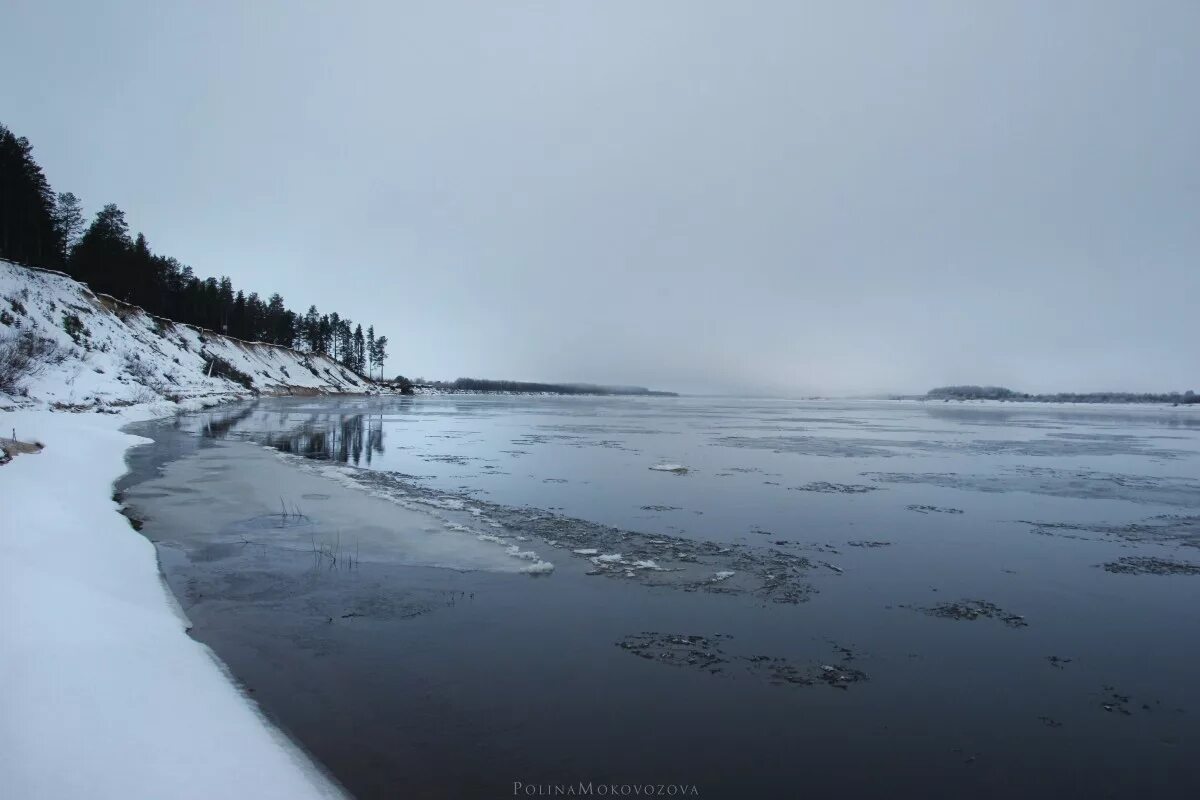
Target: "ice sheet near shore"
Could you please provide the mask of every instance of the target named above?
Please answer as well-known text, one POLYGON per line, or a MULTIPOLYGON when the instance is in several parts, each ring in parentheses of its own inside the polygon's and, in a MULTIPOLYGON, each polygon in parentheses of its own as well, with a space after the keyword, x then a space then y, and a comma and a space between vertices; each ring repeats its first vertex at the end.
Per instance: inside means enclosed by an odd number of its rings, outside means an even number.
POLYGON ((456 498, 432 498, 417 502, 373 492, 347 476, 342 467, 315 463, 248 442, 221 441, 164 466, 159 477, 141 483, 125 492, 125 500, 137 507, 141 498, 153 498, 153 523, 161 529, 179 532, 188 543, 197 547, 253 541, 264 546, 308 554, 319 548, 360 561, 455 569, 542 574, 554 569, 535 552, 506 536, 482 533, 448 517, 446 512, 463 511, 464 502, 456 498))
POLYGON ((132 530, 111 499, 113 481, 125 471, 123 452, 140 440, 117 430, 130 417, 23 410, 3 415, 4 426, 47 445, 42 453, 20 456, 0 468, 2 529, 0 548, 0 780, 4 796, 16 798, 280 798, 341 797, 341 792, 296 748, 261 717, 253 703, 241 695, 211 652, 186 634, 186 622, 160 578, 152 544, 132 530))

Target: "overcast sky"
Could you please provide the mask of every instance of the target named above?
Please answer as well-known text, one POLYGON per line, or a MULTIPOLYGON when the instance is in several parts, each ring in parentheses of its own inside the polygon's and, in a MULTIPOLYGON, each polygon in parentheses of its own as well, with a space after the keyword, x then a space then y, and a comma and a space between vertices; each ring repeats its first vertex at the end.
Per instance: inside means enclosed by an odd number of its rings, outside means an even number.
POLYGON ((764 2, 295 2, 61 2, 7 0, 0 29, 0 123, 29 138, 55 190, 76 192, 89 212, 115 201, 156 250, 249 290, 281 292, 291 307, 342 311, 390 336, 389 373, 634 383, 692 391, 814 393, 917 391, 943 383, 998 383, 1027 390, 1200 389, 1200 2, 764 2))

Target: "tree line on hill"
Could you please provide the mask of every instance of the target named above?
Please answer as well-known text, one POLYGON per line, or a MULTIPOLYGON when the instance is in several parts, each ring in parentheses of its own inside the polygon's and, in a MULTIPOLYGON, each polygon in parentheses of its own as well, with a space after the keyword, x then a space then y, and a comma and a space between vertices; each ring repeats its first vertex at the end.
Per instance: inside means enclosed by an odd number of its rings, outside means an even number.
POLYGON ((924 396, 929 399, 954 400, 996 400, 1077 403, 1160 403, 1189 404, 1200 403, 1200 396, 1193 391, 1162 393, 1137 393, 1115 392, 1033 394, 1017 392, 1007 388, 995 386, 958 385, 939 387, 931 390, 924 396))
POLYGON ((142 232, 132 237, 123 211, 114 204, 105 205, 88 225, 80 199, 70 192, 55 193, 33 156, 31 143, 0 125, 0 258, 32 266, 61 270, 96 291, 138 306, 155 315, 220 332, 244 340, 266 342, 325 355, 364 375, 382 370, 387 354, 387 336, 376 336, 373 325, 364 326, 336 312, 320 313, 314 305, 301 314, 287 308, 278 292, 264 299, 254 292, 235 290, 228 276, 202 278, 175 258, 154 253, 142 232))

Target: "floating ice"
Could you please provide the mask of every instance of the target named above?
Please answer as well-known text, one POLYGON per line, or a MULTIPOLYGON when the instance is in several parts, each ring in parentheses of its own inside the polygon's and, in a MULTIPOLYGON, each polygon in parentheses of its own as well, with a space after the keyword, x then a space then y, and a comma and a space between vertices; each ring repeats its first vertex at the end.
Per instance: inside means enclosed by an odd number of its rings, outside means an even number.
POLYGON ((719 571, 714 574, 713 582, 717 582, 726 580, 734 575, 736 573, 733 571, 719 571))
POLYGON ((649 470, 668 472, 679 474, 683 474, 688 472, 688 468, 684 465, 673 463, 665 463, 649 466, 649 470))
POLYGON ((623 561, 622 555, 618 553, 613 554, 599 555, 593 561, 600 563, 618 563, 623 561))
POLYGON ((509 555, 520 559, 532 561, 539 561, 538 555, 533 551, 523 551, 516 545, 511 545, 506 549, 509 555))
POLYGON ((526 574, 550 574, 554 569, 554 565, 550 562, 539 560, 532 564, 521 568, 519 571, 526 574))
POLYGON ((454 510, 462 510, 465 506, 464 502, 460 499, 451 497, 441 497, 439 498, 423 498, 417 501, 425 504, 445 509, 454 510))
POLYGON ((663 569, 653 560, 647 559, 645 560, 640 560, 633 562, 633 566, 637 568, 659 571, 663 569))
POLYGON ((572 550, 576 554, 588 556, 596 555, 598 552, 598 550, 594 548, 584 548, 572 550))

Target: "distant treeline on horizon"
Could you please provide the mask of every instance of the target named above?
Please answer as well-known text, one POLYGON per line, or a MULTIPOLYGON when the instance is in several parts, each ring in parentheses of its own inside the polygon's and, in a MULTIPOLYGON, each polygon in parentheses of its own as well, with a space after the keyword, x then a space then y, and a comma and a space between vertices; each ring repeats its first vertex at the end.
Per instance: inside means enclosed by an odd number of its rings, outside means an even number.
POLYGON ((924 399, 951 400, 996 400, 1073 403, 1158 403, 1191 404, 1200 403, 1200 396, 1191 390, 1183 392, 1157 393, 1106 392, 1034 394, 1017 392, 1004 387, 994 386, 958 385, 939 387, 931 390, 924 395, 924 399))
POLYGON ((644 387, 630 386, 606 386, 582 383, 559 384, 471 378, 459 378, 452 382, 417 380, 412 383, 416 386, 451 391, 481 391, 527 393, 546 393, 576 395, 629 395, 652 396, 678 396, 675 392, 654 391, 644 387))

